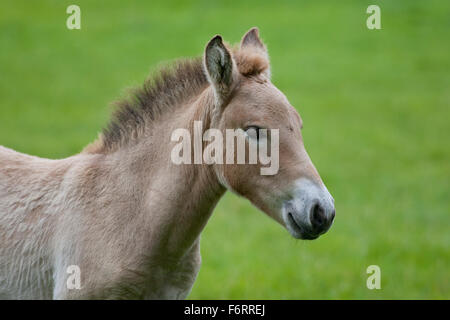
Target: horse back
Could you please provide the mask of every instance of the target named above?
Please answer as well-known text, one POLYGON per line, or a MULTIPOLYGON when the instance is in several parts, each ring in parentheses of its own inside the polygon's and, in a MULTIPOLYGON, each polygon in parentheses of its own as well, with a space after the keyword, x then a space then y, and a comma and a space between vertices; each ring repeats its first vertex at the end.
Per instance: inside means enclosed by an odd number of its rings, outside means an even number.
POLYGON ((50 160, 28 155, 0 146, 0 209, 7 202, 17 201, 26 202, 31 200, 35 194, 43 194, 44 190, 49 191, 56 184, 60 182, 62 175, 58 173, 62 163, 58 160, 50 160))

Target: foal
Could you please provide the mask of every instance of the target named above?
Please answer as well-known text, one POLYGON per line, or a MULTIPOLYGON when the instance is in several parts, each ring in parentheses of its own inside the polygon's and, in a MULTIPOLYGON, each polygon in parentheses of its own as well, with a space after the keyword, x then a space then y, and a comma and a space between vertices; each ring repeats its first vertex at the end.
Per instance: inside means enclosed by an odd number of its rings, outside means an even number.
POLYGON ((122 101, 109 125, 95 142, 76 155, 63 160, 48 160, 22 154, 0 146, 0 298, 5 299, 181 299, 187 297, 198 273, 201 261, 199 245, 201 233, 219 199, 228 189, 244 197, 287 229, 294 238, 314 239, 328 230, 335 216, 334 201, 324 185, 304 148, 301 133, 302 121, 287 99, 270 81, 269 60, 265 45, 260 40, 257 29, 253 28, 245 34, 239 46, 231 50, 218 35, 207 44, 203 58, 179 62, 145 84, 135 95, 133 101, 122 101), (245 137, 247 143, 261 144, 262 137, 248 134, 250 130, 277 129, 279 133, 279 170, 275 175, 260 175, 261 164, 174 164, 171 160, 171 152, 176 142, 171 140, 171 132, 183 127, 192 133, 196 121, 201 121, 203 132, 212 127, 219 130, 238 129, 245 137), (71 270, 79 271, 80 286, 70 286, 71 270))

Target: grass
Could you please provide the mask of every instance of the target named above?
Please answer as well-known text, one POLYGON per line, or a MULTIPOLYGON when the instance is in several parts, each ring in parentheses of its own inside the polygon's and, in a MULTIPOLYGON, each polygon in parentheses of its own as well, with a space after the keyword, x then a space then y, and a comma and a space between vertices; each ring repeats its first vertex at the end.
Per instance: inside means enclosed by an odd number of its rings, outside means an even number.
POLYGON ((196 299, 450 299, 450 144, 448 138, 450 111, 450 4, 444 1, 375 1, 381 8, 382 30, 367 30, 365 8, 374 1, 278 1, 222 2, 201 1, 191 5, 184 2, 126 1, 76 1, 82 11, 82 29, 70 31, 65 28, 66 9, 73 1, 42 1, 38 3, 21 0, 2 2, 0 16, 0 144, 27 153, 44 157, 61 158, 78 152, 96 136, 109 119, 109 103, 120 96, 125 88, 142 83, 149 71, 161 62, 184 56, 200 56, 207 41, 218 32, 231 42, 237 42, 245 31, 256 24, 269 47, 274 82, 298 109, 305 123, 303 134, 308 152, 336 201, 337 215, 335 223, 330 232, 314 242, 295 241, 280 227, 244 200, 229 193, 221 200, 202 236, 203 265, 190 297, 196 299), (368 290, 366 268, 370 265, 380 265, 382 290, 368 290))

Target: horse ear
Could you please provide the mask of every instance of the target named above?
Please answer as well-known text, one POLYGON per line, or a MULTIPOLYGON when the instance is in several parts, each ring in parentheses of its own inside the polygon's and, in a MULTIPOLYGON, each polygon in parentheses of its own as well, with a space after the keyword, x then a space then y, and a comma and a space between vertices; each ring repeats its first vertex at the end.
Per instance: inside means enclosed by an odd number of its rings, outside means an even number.
POLYGON ((259 36, 259 30, 257 27, 253 27, 244 35, 242 39, 240 44, 241 48, 251 47, 251 46, 267 54, 267 50, 266 47, 262 41, 259 36))
POLYGON ((255 52, 259 55, 263 57, 267 65, 264 69, 263 73, 270 79, 271 75, 269 59, 268 51, 265 45, 259 36, 259 31, 257 27, 253 27, 244 35, 241 41, 240 46, 241 50, 248 50, 251 52, 255 52))
POLYGON ((210 40, 206 47, 204 57, 204 64, 209 82, 214 87, 218 100, 224 100, 229 93, 230 92, 233 80, 233 60, 229 51, 225 46, 220 35, 217 35, 210 40))

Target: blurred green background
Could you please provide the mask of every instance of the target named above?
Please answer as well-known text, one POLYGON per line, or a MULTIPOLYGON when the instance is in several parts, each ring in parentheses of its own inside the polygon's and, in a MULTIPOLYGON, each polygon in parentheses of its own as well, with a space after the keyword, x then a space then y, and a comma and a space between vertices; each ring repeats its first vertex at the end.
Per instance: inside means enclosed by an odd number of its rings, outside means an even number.
POLYGON ((334 225, 327 234, 312 242, 296 241, 282 228, 241 198, 228 194, 221 200, 202 236, 202 267, 190 297, 194 299, 450 299, 450 145, 449 141, 450 97, 450 1, 245 1, 202 1, 194 3, 179 1, 15 1, 2 1, 0 8, 0 144, 30 154, 52 158, 66 157, 78 152, 96 137, 109 118, 110 102, 123 95, 125 89, 140 84, 159 63, 181 57, 200 55, 209 39, 218 33, 234 44, 251 26, 258 26, 270 52, 274 82, 297 108, 305 122, 303 132, 306 148, 336 202, 337 216, 334 225), (369 290, 366 286, 366 267, 377 264, 381 269, 381 290, 369 290), (68 30, 66 9, 71 3, 81 6, 81 30, 68 30), (366 9, 372 3, 381 7, 381 30, 368 30, 366 9))

